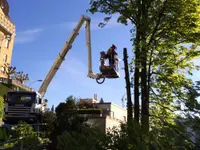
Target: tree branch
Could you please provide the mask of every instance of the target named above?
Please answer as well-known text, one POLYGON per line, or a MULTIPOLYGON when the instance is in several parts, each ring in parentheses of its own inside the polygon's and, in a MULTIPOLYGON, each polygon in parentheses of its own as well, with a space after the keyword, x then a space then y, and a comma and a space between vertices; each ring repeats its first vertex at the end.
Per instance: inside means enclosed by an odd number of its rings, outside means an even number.
POLYGON ((151 79, 150 81, 151 77, 151 72, 152 58, 154 49, 151 49, 150 55, 150 59, 148 65, 148 70, 147 75, 148 75, 147 79, 147 83, 148 91, 147 90, 148 94, 147 94, 149 98, 150 85, 151 79))
POLYGON ((162 8, 158 16, 158 20, 156 24, 151 37, 148 43, 149 46, 152 41, 156 32, 158 31, 158 27, 160 24, 161 19, 163 16, 163 12, 164 14, 165 7, 167 3, 167 0, 166 0, 162 3, 164 3, 162 8))
POLYGON ((163 81, 167 81, 166 82, 169 86, 171 89, 173 93, 174 95, 175 93, 175 95, 179 100, 183 101, 187 101, 187 99, 183 99, 185 98, 179 96, 172 87, 173 87, 170 82, 171 81, 168 81, 167 77, 163 76, 163 74, 156 72, 158 73, 153 72, 153 74, 155 74, 159 75, 164 79, 166 79, 163 81))
POLYGON ((160 119, 163 123, 169 127, 171 128, 169 129, 171 129, 183 138, 194 145, 198 146, 199 148, 200 146, 200 145, 199 145, 195 143, 191 140, 182 134, 176 129, 171 127, 171 125, 165 121, 162 117, 159 117, 155 115, 150 115, 150 116, 160 119))
MULTIPOLYGON (((136 19, 132 16, 128 16, 124 15, 127 14, 122 11, 123 10, 118 9, 119 7, 118 5, 116 9, 113 5, 112 7, 111 1, 107 2, 109 1, 105 1, 105 2, 108 6, 109 7, 111 8, 109 9, 114 9, 120 13, 124 16, 131 20, 136 26, 136 19), (109 4, 109 2, 110 2, 110 3, 109 4)), ((129 10, 128 9, 124 4, 120 5, 123 6, 125 10, 129 10)))
POLYGON ((164 106, 161 104, 155 101, 151 101, 150 103, 154 103, 157 104, 165 109, 166 109, 174 113, 175 112, 177 111, 175 110, 173 110, 166 106, 164 106))

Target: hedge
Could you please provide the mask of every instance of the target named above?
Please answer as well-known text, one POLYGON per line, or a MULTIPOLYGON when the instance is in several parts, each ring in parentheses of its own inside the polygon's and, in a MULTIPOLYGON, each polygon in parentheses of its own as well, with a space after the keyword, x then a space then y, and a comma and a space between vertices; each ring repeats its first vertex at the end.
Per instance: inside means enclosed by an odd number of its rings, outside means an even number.
POLYGON ((100 109, 79 109, 78 112, 78 114, 102 114, 102 110, 100 109))

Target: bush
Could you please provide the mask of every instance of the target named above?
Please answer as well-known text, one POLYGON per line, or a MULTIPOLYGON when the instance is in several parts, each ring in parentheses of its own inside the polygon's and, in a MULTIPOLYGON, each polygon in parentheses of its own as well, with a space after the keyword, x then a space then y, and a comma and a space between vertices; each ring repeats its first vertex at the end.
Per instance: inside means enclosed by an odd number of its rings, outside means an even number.
POLYGON ((4 126, 2 127, 0 127, 0 142, 4 142, 8 140, 8 138, 9 140, 11 136, 9 130, 4 126))
POLYGON ((103 150, 101 147, 99 142, 105 137, 104 133, 95 128, 91 127, 82 127, 81 130, 66 132, 68 131, 63 132, 62 134, 57 137, 57 149, 60 150, 103 150))
MULTIPOLYGON (((3 97, 0 96, 0 121, 1 123, 4 113, 4 101, 3 97)), ((0 123, 0 125, 1 125, 1 124, 0 123)))
POLYGON ((28 145, 33 143, 35 140, 35 134, 32 126, 24 122, 22 122, 20 121, 18 125, 19 126, 14 127, 14 130, 17 137, 20 137, 24 138, 24 137, 28 136, 30 137, 25 138, 24 142, 24 143, 28 145))

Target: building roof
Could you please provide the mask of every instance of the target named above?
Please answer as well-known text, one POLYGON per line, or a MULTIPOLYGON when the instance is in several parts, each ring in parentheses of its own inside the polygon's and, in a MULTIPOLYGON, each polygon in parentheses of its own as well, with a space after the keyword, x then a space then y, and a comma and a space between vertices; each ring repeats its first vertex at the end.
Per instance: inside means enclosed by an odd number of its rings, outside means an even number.
POLYGON ((120 109, 125 110, 127 110, 122 107, 111 102, 105 102, 103 103, 97 103, 100 105, 112 105, 119 108, 120 109))
POLYGON ((7 91, 10 93, 38 93, 35 91, 22 91, 12 90, 7 91))

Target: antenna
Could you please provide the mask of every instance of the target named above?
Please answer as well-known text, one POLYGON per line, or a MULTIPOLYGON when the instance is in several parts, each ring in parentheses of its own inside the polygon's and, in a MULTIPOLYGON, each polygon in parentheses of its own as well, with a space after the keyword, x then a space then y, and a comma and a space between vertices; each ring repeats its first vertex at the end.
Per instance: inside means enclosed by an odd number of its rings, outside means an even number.
POLYGON ((125 107, 125 103, 124 103, 126 100, 125 94, 124 93, 121 99, 122 103, 122 107, 124 108, 125 107))

